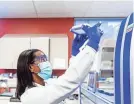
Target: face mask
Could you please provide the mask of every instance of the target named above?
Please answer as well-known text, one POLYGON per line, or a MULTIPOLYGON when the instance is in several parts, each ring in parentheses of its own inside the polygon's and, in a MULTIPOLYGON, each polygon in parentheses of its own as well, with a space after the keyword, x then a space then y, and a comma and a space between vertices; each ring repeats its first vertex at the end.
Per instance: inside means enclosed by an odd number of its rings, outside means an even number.
POLYGON ((51 79, 52 71, 52 70, 50 62, 46 61, 47 62, 43 62, 39 64, 38 65, 41 71, 38 73, 39 76, 45 80, 49 79, 50 77, 51 79))

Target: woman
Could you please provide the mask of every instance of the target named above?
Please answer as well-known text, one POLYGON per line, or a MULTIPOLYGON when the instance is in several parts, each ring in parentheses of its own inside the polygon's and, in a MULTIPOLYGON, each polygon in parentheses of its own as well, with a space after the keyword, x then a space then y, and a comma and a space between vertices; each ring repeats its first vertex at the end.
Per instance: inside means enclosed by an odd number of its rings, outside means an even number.
POLYGON ((17 71, 18 84, 17 85, 17 97, 21 99, 22 104, 57 104, 64 100, 66 98, 76 90, 82 82, 90 70, 95 56, 96 51, 98 50, 98 46, 103 32, 98 29, 99 26, 96 25, 90 28, 86 26, 84 26, 84 28, 87 34, 86 35, 76 36, 73 42, 72 49, 72 55, 75 56, 71 62, 70 63, 69 67, 65 73, 56 80, 55 81, 52 85, 37 87, 35 86, 41 85, 45 85, 43 78, 46 67, 48 70, 50 66, 46 59, 45 55, 39 50, 35 49, 31 50, 27 50, 21 53, 18 60, 17 71), (80 52, 79 53, 79 48, 84 44, 87 39, 87 35, 90 41, 88 42, 86 47, 80 52))
POLYGON ((46 55, 41 51, 37 49, 33 49, 31 50, 27 50, 22 52, 19 57, 18 59, 17 70, 17 81, 18 79, 17 84, 18 82, 17 87, 16 93, 17 97, 17 98, 21 98, 19 97, 25 92, 25 88, 26 89, 38 86, 44 86, 45 84, 44 80, 45 80, 51 77, 52 71, 51 65, 50 64, 47 59, 46 55))

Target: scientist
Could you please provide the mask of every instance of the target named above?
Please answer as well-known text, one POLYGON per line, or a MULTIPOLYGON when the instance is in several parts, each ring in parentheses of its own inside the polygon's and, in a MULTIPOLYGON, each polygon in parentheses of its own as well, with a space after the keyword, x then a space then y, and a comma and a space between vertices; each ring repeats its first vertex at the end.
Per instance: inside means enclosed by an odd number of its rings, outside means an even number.
POLYGON ((45 85, 44 78, 49 78, 52 72, 51 67, 51 66, 43 52, 39 50, 35 49, 27 50, 21 53, 18 59, 17 70, 17 86, 16 93, 17 97, 21 100, 22 104, 57 104, 64 100, 66 98, 76 90, 80 85, 90 70, 92 66, 95 56, 96 53, 98 49, 101 36, 102 36, 103 32, 100 30, 98 25, 96 25, 92 27, 88 27, 87 25, 83 25, 83 29, 85 30, 86 34, 87 35, 76 35, 75 39, 73 41, 72 47, 72 51, 73 59, 70 63, 69 67, 64 74, 57 79, 53 84, 47 86, 43 86, 45 85), (79 49, 85 42, 88 38, 89 41, 81 52, 80 53, 79 49), (36 86, 41 86, 39 87, 36 86))

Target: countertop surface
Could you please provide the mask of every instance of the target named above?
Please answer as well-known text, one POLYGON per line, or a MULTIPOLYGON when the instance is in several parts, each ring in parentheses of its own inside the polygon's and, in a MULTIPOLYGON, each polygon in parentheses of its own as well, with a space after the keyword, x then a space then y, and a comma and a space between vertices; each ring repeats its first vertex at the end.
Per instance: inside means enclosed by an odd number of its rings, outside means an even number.
POLYGON ((13 97, 14 93, 8 92, 4 92, 6 93, 0 94, 0 99, 3 98, 13 97))

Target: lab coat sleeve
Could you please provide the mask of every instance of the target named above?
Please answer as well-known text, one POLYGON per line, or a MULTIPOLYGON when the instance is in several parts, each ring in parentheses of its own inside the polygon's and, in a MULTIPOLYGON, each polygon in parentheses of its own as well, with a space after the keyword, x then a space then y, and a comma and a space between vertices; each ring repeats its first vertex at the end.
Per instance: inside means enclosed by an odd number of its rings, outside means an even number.
POLYGON ((22 104, 57 104, 59 103, 67 97, 77 89, 86 76, 90 70, 92 66, 92 62, 93 63, 96 51, 90 47, 88 46, 86 46, 77 56, 73 58, 73 59, 70 63, 69 67, 65 73, 61 76, 51 85, 50 85, 43 87, 35 87, 28 90, 24 93, 21 97, 22 104))

